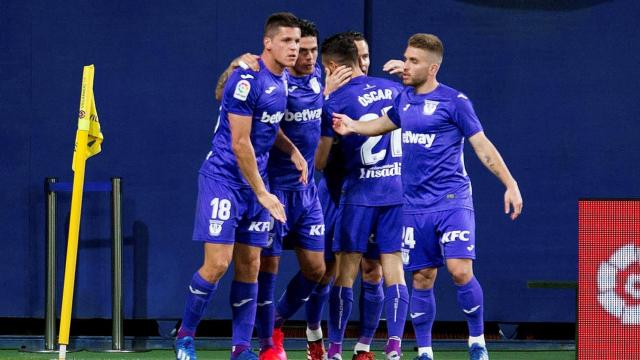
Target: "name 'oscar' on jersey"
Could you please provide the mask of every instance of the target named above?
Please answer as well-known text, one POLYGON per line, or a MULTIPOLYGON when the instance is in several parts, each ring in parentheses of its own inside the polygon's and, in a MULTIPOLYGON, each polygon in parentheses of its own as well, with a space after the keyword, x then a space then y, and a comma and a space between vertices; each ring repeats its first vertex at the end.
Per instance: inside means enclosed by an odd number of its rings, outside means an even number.
POLYGON ((456 90, 441 83, 432 92, 425 94, 415 94, 414 89, 408 87, 397 97, 393 108, 388 113, 389 118, 402 130, 403 164, 404 210, 408 213, 440 211, 455 208, 474 208, 471 193, 471 184, 464 165, 463 150, 464 140, 483 130, 467 96, 456 90))
POLYGON ((320 68, 317 64, 313 73, 305 76, 297 77, 289 74, 288 81, 288 90, 287 109, 280 125, 284 133, 300 151, 308 164, 308 186, 299 182, 300 172, 291 161, 291 156, 274 147, 271 152, 268 164, 268 172, 271 189, 288 190, 301 190, 314 184, 314 159, 320 136, 320 128, 323 99, 323 89, 320 81, 322 77, 320 68))
MULTIPOLYGON (((342 157, 345 161, 346 175, 342 189, 341 203, 346 204, 368 206, 382 206, 397 205, 402 203, 401 168, 402 153, 399 130, 384 135, 370 137, 354 134, 340 138, 340 148, 342 157)), ((329 128, 333 113, 340 113, 345 114, 357 121, 370 121, 383 115, 392 107, 393 101, 401 89, 399 84, 386 79, 363 76, 359 76, 352 79, 345 85, 334 92, 325 101, 323 116, 324 127, 329 128)))
POLYGON ((212 148, 200 169, 200 173, 238 187, 248 187, 248 184, 242 175, 238 166, 236 157, 232 149, 231 133, 229 122, 229 114, 245 116, 250 116, 252 122, 250 138, 254 149, 257 165, 261 177, 266 181, 269 152, 275 140, 279 125, 285 114, 287 99, 287 88, 286 73, 280 76, 271 73, 260 59, 260 70, 256 72, 250 69, 237 68, 230 76, 225 86, 223 96, 220 114, 212 142, 212 148))

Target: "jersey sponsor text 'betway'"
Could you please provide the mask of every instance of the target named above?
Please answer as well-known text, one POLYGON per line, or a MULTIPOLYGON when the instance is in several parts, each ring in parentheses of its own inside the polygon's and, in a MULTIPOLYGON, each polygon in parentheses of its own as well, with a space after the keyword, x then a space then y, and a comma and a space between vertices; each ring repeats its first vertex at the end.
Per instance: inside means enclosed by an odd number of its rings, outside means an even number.
POLYGON ((404 131, 402 134, 402 143, 424 145, 425 148, 429 148, 432 146, 436 136, 436 134, 431 134, 415 133, 411 131, 404 131))
POLYGON ((265 110, 265 113, 264 111, 260 120, 261 122, 266 123, 276 124, 280 122, 283 118, 284 116, 284 112, 280 111, 277 112, 271 115, 269 115, 265 110))
POLYGON ((322 109, 318 108, 319 109, 305 109, 301 111, 297 112, 292 112, 286 111, 284 118, 285 121, 293 121, 300 122, 320 120, 321 119, 322 109))

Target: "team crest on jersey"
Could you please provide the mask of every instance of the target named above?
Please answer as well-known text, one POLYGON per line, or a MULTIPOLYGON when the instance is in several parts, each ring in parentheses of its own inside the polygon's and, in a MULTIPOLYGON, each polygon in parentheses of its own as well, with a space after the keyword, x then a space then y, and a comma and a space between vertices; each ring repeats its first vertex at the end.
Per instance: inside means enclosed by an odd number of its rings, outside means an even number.
POLYGON ((244 101, 246 100, 250 91, 251 87, 249 81, 245 80, 240 80, 237 84, 234 93, 233 97, 239 100, 244 101))
POLYGON ((423 114, 426 115, 433 115, 439 103, 438 101, 425 100, 425 102, 423 110, 423 114))
POLYGON ((210 220, 209 232, 210 236, 219 236, 222 230, 222 227, 223 221, 217 220, 210 220))
POLYGON ((315 94, 319 94, 321 90, 321 88, 317 78, 315 77, 313 77, 309 82, 310 85, 315 94))

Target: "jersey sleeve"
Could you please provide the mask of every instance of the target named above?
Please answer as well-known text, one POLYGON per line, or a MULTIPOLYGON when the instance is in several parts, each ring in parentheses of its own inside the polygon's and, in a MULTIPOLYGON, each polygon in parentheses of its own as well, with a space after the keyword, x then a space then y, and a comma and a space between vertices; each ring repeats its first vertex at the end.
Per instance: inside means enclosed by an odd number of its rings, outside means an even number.
POLYGON ((453 118, 454 122, 462 132, 464 136, 468 138, 477 133, 484 130, 473 108, 471 101, 464 94, 460 93, 454 101, 455 107, 453 118))
POLYGON ((392 108, 388 110, 387 115, 392 122, 398 127, 401 127, 401 120, 399 115, 400 103, 403 96, 403 92, 400 92, 394 99, 392 108))
POLYGON ((223 107, 230 113, 245 116, 252 116, 260 93, 258 84, 257 73, 250 70, 246 70, 238 69, 231 74, 225 86, 222 102, 223 107))

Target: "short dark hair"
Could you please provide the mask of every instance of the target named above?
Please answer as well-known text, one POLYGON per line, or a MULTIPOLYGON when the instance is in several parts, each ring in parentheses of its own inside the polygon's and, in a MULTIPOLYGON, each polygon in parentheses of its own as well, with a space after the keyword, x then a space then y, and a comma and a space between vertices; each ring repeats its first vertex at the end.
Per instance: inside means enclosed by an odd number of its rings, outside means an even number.
POLYGON ((319 33, 315 24, 315 23, 305 19, 300 19, 299 22, 300 27, 301 31, 301 37, 314 37, 318 38, 319 33))
POLYGON ((353 41, 366 41, 366 39, 363 33, 356 31, 350 31, 349 30, 348 35, 352 37, 353 41))
POLYGON ((432 53, 438 57, 440 61, 442 61, 444 50, 442 41, 436 36, 432 34, 418 33, 411 36, 408 41, 408 46, 418 48, 432 53))
POLYGON ((353 38, 347 33, 338 33, 324 40, 321 46, 321 53, 324 59, 331 60, 340 65, 352 65, 358 63, 358 53, 353 38))
POLYGON ((264 37, 273 37, 277 31, 279 27, 285 27, 300 28, 300 22, 298 18, 293 14, 288 12, 281 12, 270 15, 265 24, 264 29, 264 37))

